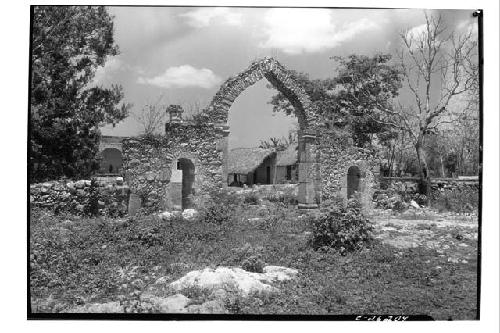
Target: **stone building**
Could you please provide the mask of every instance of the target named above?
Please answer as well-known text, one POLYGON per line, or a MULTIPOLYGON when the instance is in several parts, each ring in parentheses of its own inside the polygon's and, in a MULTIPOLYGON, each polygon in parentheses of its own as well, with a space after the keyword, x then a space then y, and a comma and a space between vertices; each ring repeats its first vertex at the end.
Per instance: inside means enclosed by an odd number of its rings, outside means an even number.
MULTIPOLYGON (((321 117, 304 90, 295 80, 289 71, 273 58, 265 58, 254 62, 245 70, 236 76, 228 79, 219 89, 208 106, 195 120, 188 121, 182 120, 182 109, 175 106, 169 109, 169 120, 165 127, 165 134, 159 136, 124 138, 120 143, 123 162, 121 171, 131 191, 131 198, 152 212, 162 209, 184 209, 197 205, 198 200, 202 200, 213 191, 227 187, 229 177, 236 172, 229 163, 230 157, 228 146, 229 128, 227 124, 229 109, 236 98, 247 88, 262 79, 267 79, 273 86, 287 97, 294 108, 299 125, 296 163, 291 164, 297 175, 299 208, 317 208, 321 202, 339 196, 346 199, 358 191, 366 207, 371 201, 371 194, 375 181, 378 164, 372 151, 355 147, 338 133, 337 129, 321 117)), ((277 162, 268 161, 263 177, 259 172, 255 181, 274 179, 272 164, 277 162)))

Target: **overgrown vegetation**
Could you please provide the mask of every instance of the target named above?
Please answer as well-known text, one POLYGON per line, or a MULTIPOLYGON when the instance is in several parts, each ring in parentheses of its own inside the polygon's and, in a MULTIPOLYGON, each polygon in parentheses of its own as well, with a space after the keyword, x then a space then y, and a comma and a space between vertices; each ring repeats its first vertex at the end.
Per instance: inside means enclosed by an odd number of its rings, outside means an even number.
MULTIPOLYGON (((125 306, 127 312, 159 312, 138 296, 160 279, 171 282, 192 270, 220 266, 239 266, 251 272, 262 272, 264 265, 279 265, 298 269, 300 273, 296 280, 278 284, 280 291, 270 294, 257 294, 247 299, 230 292, 224 302, 225 308, 232 313, 323 314, 372 313, 428 313, 437 318, 473 318, 475 311, 475 275, 475 262, 459 267, 451 263, 441 262, 435 251, 421 248, 401 250, 384 245, 375 240, 366 243, 371 226, 361 215, 356 206, 343 210, 331 208, 332 213, 322 212, 322 216, 328 216, 327 220, 318 219, 318 232, 307 222, 314 218, 281 203, 270 203, 250 208, 239 200, 221 193, 208 202, 195 219, 187 220, 179 216, 164 222, 155 216, 140 216, 125 219, 89 218, 55 214, 37 209, 31 211, 30 240, 30 276, 32 308, 36 312, 61 312, 82 304, 118 301, 125 306), (313 245, 318 243, 323 231, 330 237, 325 244, 333 247, 331 251, 317 251, 313 245), (436 262, 444 268, 438 272, 434 270, 436 262)), ((207 298, 201 290, 192 290, 193 305, 207 298)), ((174 293, 164 290, 165 296, 174 293)))
POLYGON ((332 249, 338 250, 342 254, 360 249, 373 239, 372 233, 373 229, 372 223, 362 215, 359 202, 355 200, 349 200, 346 208, 342 208, 337 206, 326 207, 325 211, 311 218, 312 232, 311 246, 316 250, 328 251, 332 249))
POLYGON ((462 186, 451 190, 436 191, 433 195, 431 206, 441 211, 448 211, 460 213, 468 213, 477 212, 479 204, 479 195, 477 187, 467 186, 462 186))
POLYGON ((37 182, 64 176, 71 178, 87 178, 98 166, 95 158, 100 138, 100 127, 104 124, 114 124, 126 118, 131 105, 122 102, 124 96, 122 87, 117 85, 106 88, 97 85, 93 82, 97 68, 105 64, 107 57, 118 54, 118 46, 114 43, 112 18, 103 6, 34 6, 33 17, 31 67, 30 121, 29 170, 30 181, 37 182))

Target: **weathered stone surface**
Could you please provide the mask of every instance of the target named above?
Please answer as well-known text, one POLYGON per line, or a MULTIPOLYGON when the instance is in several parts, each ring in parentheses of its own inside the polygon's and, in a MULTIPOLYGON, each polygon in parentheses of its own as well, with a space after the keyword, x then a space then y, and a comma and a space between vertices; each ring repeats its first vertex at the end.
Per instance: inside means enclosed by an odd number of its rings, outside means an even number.
POLYGON ((246 271, 240 268, 219 267, 216 269, 207 268, 203 270, 191 271, 183 277, 171 283, 170 287, 177 291, 181 291, 187 288, 194 287, 211 290, 230 288, 239 291, 243 296, 247 296, 250 292, 271 292, 277 289, 271 285, 272 282, 289 280, 295 277, 298 272, 297 270, 278 266, 266 266, 263 273, 255 273, 246 271))
POLYGON ((181 294, 177 294, 172 296, 166 297, 158 297, 153 295, 147 294, 142 294, 141 297, 141 301, 150 303, 151 304, 162 313, 185 313, 189 311, 186 308, 190 300, 189 298, 181 294))
MULTIPOLYGON (((89 204, 91 193, 90 188, 91 184, 91 180, 81 180, 74 182, 69 182, 63 180, 59 181, 52 181, 48 187, 48 183, 34 184, 30 185, 30 202, 33 206, 38 207, 50 208, 58 213, 67 212, 75 214, 80 214, 84 212, 85 206, 89 204)), ((124 185, 118 185, 114 182, 110 183, 97 181, 97 197, 100 215, 124 216, 127 212, 127 204, 129 192, 128 186, 124 185)))
POLYGON ((71 309, 64 311, 67 313, 124 313, 124 308, 120 304, 120 302, 110 302, 106 303, 92 303, 81 306, 71 309))
POLYGON ((181 158, 189 159, 194 165, 194 178, 193 189, 196 194, 200 196, 214 189, 223 187, 223 152, 217 150, 217 142, 223 138, 223 128, 208 123, 200 124, 189 122, 182 123, 168 124, 166 133, 163 137, 151 138, 129 138, 123 140, 123 153, 125 178, 132 191, 145 199, 143 205, 151 212, 158 212, 158 210, 179 210, 181 204, 175 197, 171 197, 170 192, 180 193, 179 189, 171 186, 173 182, 180 185, 182 181, 182 171, 177 169, 177 161, 181 158), (133 160, 142 160, 147 161, 148 166, 144 163, 134 164, 133 160))

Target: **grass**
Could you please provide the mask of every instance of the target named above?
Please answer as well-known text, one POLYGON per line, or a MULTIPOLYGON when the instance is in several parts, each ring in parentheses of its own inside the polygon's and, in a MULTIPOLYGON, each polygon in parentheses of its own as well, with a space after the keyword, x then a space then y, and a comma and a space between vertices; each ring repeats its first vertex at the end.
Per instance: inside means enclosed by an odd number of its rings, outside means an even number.
MULTIPOLYGON (((400 250, 375 241, 362 250, 341 255, 336 251, 325 252, 312 250, 308 242, 310 228, 301 212, 280 203, 269 203, 266 208, 254 209, 242 203, 234 207, 231 221, 223 225, 206 224, 201 221, 174 220, 166 223, 153 216, 143 216, 131 219, 83 218, 67 215, 57 215, 41 210, 31 210, 30 272, 32 307, 33 312, 60 312, 81 304, 93 302, 119 301, 137 306, 138 295, 148 289, 160 276, 171 282, 192 270, 220 266, 240 266, 249 258, 256 255, 268 265, 279 265, 298 269, 300 273, 294 281, 283 282, 276 293, 255 295, 245 298, 233 294, 226 301, 226 308, 232 313, 275 314, 428 314, 437 319, 474 319, 476 312, 476 263, 473 259, 467 264, 449 263, 434 250, 423 248, 400 250), (248 218, 262 217, 250 223, 248 218)), ((191 290, 193 301, 199 303, 208 296, 198 290, 191 290)))

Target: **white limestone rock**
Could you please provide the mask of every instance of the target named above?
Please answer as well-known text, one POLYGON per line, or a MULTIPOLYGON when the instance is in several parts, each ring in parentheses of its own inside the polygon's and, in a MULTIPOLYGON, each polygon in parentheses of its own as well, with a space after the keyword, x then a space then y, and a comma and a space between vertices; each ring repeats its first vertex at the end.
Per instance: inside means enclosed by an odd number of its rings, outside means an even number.
POLYGON ((237 267, 221 267, 215 269, 207 268, 200 270, 191 271, 183 277, 171 283, 170 287, 179 292, 187 288, 194 287, 210 290, 223 289, 227 288, 238 291, 243 296, 247 296, 253 292, 271 292, 277 289, 271 285, 272 282, 279 281, 291 280, 297 275, 298 271, 294 269, 278 266, 266 266, 263 273, 259 273, 249 272, 237 267))
POLYGON ((184 211, 183 209, 182 216, 183 218, 188 220, 192 219, 196 216, 197 212, 195 209, 185 209, 184 211))
POLYGON ((190 300, 189 298, 181 294, 177 294, 172 296, 166 297, 160 297, 152 295, 146 294, 141 295, 141 300, 150 303, 162 313, 185 313, 188 311, 186 308, 190 300))

